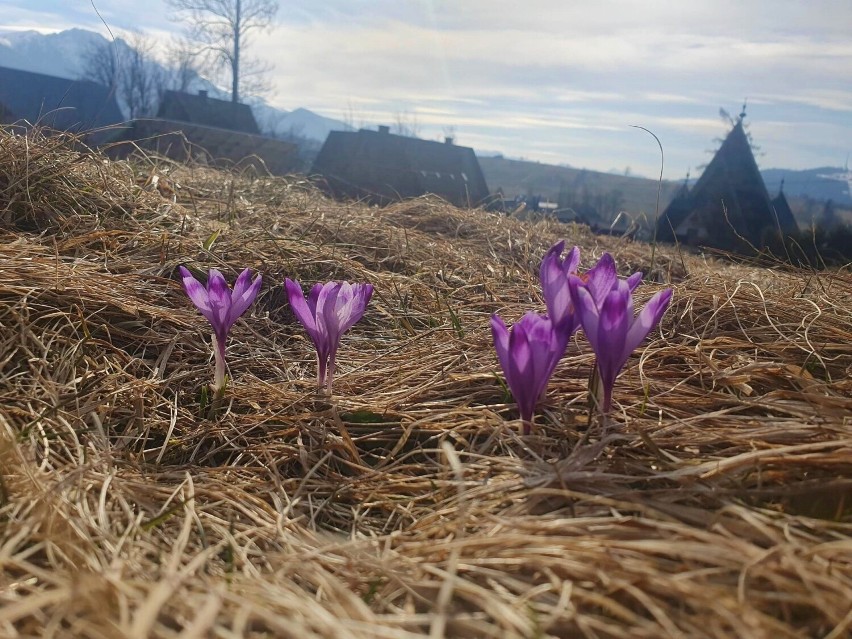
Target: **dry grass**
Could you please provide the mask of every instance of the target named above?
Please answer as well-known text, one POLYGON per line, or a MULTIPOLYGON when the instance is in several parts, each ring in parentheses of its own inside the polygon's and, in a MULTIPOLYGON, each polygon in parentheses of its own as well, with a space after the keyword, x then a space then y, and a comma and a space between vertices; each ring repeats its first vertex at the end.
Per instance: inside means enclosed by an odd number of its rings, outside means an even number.
MULTIPOLYGON (((582 245, 586 266, 604 250, 613 251, 626 272, 647 267, 651 248, 548 222, 530 224, 423 198, 384 209, 334 203, 296 179, 253 179, 200 169, 109 163, 58 138, 20 137, 0 130, 0 637, 180 637, 407 638, 411 637, 760 638, 848 637, 852 626, 852 278, 848 273, 756 268, 661 251, 659 275, 675 284, 674 306, 616 384, 617 430, 605 439, 588 419, 586 387, 592 356, 581 334, 556 373, 531 438, 520 438, 513 408, 499 380, 487 322, 493 311, 514 319, 529 308, 542 309, 535 275, 542 253, 558 237, 582 245), (181 263, 197 269, 219 266, 230 278, 247 265, 265 274, 259 300, 233 331, 228 353, 232 378, 225 412, 213 421, 199 416, 199 389, 211 378, 208 327, 183 293, 174 274, 181 263), (345 336, 334 398, 315 396, 313 350, 283 301, 284 276, 308 282, 339 278, 372 282, 377 289, 366 318, 345 336)), ((646 283, 639 291, 647 299, 660 285, 646 283)))

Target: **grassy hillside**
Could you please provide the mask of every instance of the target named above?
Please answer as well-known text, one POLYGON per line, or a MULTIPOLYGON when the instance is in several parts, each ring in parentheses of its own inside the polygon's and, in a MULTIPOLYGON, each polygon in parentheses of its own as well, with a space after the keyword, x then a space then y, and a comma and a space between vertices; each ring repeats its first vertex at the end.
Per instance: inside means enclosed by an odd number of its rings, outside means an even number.
POLYGON ((675 299, 660 325, 630 359, 615 388, 616 409, 607 428, 589 411, 588 382, 594 359, 582 333, 570 345, 538 409, 534 434, 522 437, 515 407, 503 384, 488 325, 493 312, 513 322, 529 309, 544 310, 536 277, 542 253, 559 237, 582 246, 584 269, 609 249, 624 274, 652 267, 650 246, 590 234, 580 226, 522 221, 424 198, 381 209, 329 201, 305 181, 241 176, 156 162, 112 163, 57 138, 24 138, 0 129, 0 633, 3 637, 303 639, 730 637, 749 639, 849 636, 852 581, 852 278, 847 271, 802 272, 775 265, 769 269, 657 249, 652 276, 637 289, 638 304, 670 285, 675 299), (286 303, 285 276, 307 285, 332 279, 371 282, 376 289, 366 315, 343 339, 334 396, 316 394, 314 349, 286 303), (230 282, 245 266, 263 274, 259 299, 234 326, 227 346, 231 383, 217 414, 199 403, 212 374, 209 327, 179 286, 178 265, 200 272, 219 267, 230 282))
MULTIPOLYGON (((561 190, 567 190, 579 195, 585 190, 592 196, 599 194, 606 195, 618 190, 622 195, 622 208, 630 213, 652 215, 655 211, 658 187, 658 181, 643 178, 631 177, 532 162, 493 157, 484 157, 479 160, 490 190, 495 193, 500 188, 508 198, 516 195, 537 194, 557 202, 561 190)), ((663 182, 659 209, 664 209, 681 183, 663 182)))

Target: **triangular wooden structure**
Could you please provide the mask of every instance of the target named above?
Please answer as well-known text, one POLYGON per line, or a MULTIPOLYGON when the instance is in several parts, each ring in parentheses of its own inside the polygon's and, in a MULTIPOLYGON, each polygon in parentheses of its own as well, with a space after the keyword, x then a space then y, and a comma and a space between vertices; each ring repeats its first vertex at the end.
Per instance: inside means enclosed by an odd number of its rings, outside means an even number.
POLYGON ((787 234, 796 231, 796 224, 785 198, 772 200, 763 181, 743 126, 742 114, 693 188, 687 191, 681 189, 657 221, 657 239, 661 241, 677 241, 689 244, 707 246, 728 250, 745 250, 751 245, 760 249, 772 235, 787 234))

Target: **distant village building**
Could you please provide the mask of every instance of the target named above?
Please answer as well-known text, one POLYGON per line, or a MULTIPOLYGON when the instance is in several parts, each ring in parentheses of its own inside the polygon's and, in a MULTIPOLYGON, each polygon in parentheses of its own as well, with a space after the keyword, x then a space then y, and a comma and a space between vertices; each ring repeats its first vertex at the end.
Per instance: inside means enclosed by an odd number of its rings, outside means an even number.
POLYGON ((157 115, 158 119, 169 120, 251 134, 259 135, 260 131, 251 109, 249 105, 210 97, 204 89, 195 94, 169 90, 164 93, 157 115))
POLYGON ((113 146, 106 152, 113 157, 122 158, 134 152, 137 148, 179 161, 193 161, 225 168, 254 166, 259 171, 279 175, 289 173, 297 163, 297 146, 289 142, 261 135, 251 109, 248 105, 212 98, 204 90, 196 94, 168 91, 164 95, 156 118, 132 120, 113 141, 129 142, 113 146))
POLYGON ((452 138, 446 138, 444 143, 391 134, 388 126, 380 126, 378 131, 362 129, 356 132, 338 131, 330 132, 313 165, 312 173, 321 176, 334 196, 362 199, 381 204, 431 193, 440 196, 454 205, 462 207, 477 206, 489 197, 487 185, 473 149, 453 144, 452 138))
POLYGON ((75 133, 83 133, 117 124, 124 120, 113 93, 109 88, 89 80, 75 80, 15 69, 0 67, 0 124, 16 124, 24 126, 38 125, 57 130, 75 133))
POLYGON ((763 247, 770 235, 795 233, 799 228, 782 191, 774 200, 770 197, 762 178, 743 127, 743 112, 694 186, 690 190, 685 183, 658 219, 656 236, 658 240, 672 242, 676 240, 687 244, 709 246, 726 250, 744 250, 749 243, 758 248, 763 247))

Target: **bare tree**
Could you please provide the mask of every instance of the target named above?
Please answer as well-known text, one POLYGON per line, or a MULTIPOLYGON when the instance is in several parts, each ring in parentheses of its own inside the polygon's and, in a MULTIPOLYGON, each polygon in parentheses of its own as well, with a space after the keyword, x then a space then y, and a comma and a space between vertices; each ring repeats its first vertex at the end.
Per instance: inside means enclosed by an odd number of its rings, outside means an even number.
POLYGON ((416 114, 413 114, 407 111, 397 111, 395 115, 395 122, 392 129, 393 132, 399 135, 416 138, 419 137, 420 128, 416 114))
POLYGON ((215 67, 230 67, 232 86, 231 98, 233 102, 239 102, 243 77, 248 70, 255 78, 269 71, 269 68, 254 64, 254 68, 249 70, 252 62, 245 59, 243 52, 248 45, 248 34, 252 31, 265 29, 270 26, 278 10, 278 0, 168 0, 169 5, 179 13, 189 25, 187 29, 190 38, 198 43, 198 53, 205 55, 215 67))
POLYGON ((154 42, 146 36, 140 33, 130 34, 123 72, 120 76, 119 89, 128 105, 131 119, 143 116, 153 116, 156 112, 166 79, 162 68, 153 57, 154 42))
POLYGON ((117 42, 101 44, 94 44, 87 49, 83 55, 83 69, 81 73, 81 79, 89 80, 110 88, 111 92, 116 93, 119 74, 119 56, 117 42))
POLYGON ((187 92, 192 84, 199 76, 199 64, 198 57, 191 42, 183 38, 176 38, 168 45, 167 56, 167 77, 164 88, 187 92))
POLYGON ((102 84, 110 88, 127 109, 131 119, 143 116, 153 115, 156 111, 163 85, 166 81, 162 69, 153 56, 154 42, 143 33, 131 33, 126 40, 121 39, 95 46, 85 54, 82 77, 102 84))

